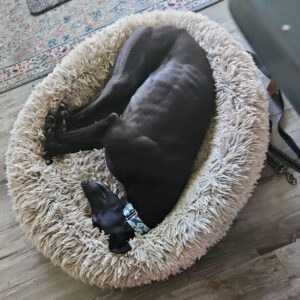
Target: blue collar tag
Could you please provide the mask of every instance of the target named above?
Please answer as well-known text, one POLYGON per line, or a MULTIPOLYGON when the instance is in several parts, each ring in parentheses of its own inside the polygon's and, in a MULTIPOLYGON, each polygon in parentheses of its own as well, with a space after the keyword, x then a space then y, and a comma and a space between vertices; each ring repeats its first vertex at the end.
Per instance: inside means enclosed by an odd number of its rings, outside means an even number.
POLYGON ((125 217, 128 223, 133 229, 136 232, 142 235, 146 233, 150 230, 147 225, 143 223, 143 222, 139 217, 137 212, 134 208, 131 203, 127 202, 124 207, 123 210, 123 214, 125 217))

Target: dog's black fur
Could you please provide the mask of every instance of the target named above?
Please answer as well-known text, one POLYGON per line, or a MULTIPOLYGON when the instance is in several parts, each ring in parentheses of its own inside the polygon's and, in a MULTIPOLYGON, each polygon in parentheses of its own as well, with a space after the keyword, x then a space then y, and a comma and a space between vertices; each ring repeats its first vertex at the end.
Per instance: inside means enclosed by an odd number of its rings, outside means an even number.
MULTIPOLYGON (((74 112, 69 112, 64 105, 60 106, 57 112, 48 114, 45 124, 45 149, 49 157, 67 153, 105 147, 106 158, 109 169, 124 186, 129 200, 138 212, 139 216, 148 227, 153 228, 169 213, 178 199, 188 179, 196 156, 213 114, 215 95, 212 73, 204 51, 185 30, 169 26, 152 28, 148 27, 139 28, 131 35, 119 52, 111 77, 104 88, 94 101, 74 112)), ((125 201, 120 199, 101 183, 90 181, 81 184, 91 206, 93 223, 109 235, 109 249, 116 253, 124 253, 130 250, 128 241, 134 234, 122 213, 125 201)))

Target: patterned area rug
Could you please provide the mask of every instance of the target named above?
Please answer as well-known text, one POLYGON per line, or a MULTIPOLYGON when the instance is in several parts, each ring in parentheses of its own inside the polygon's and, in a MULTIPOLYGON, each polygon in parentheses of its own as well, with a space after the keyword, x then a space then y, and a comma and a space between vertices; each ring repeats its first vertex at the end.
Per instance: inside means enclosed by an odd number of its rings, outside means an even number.
POLYGON ((74 0, 67 2, 63 5, 51 10, 44 14, 37 16, 31 16, 28 11, 25 0, 1 0, 0 5, 0 46, 0 93, 1 93, 41 77, 52 71, 56 64, 80 42, 105 26, 126 15, 143 11, 173 9, 197 11, 222 0, 133 0, 129 1, 121 0, 91 0, 87 2, 80 0, 74 0))
POLYGON ((70 0, 27 0, 28 9, 32 15, 37 15, 45 12, 55 7, 68 1, 70 0))

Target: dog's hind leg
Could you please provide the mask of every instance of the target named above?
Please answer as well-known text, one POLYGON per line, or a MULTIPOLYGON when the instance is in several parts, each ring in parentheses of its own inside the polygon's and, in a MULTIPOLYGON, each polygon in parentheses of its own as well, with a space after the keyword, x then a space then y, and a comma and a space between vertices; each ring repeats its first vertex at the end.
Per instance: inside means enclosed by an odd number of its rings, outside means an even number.
POLYGON ((178 35, 180 29, 170 26, 164 26, 155 28, 149 27, 142 27, 133 32, 121 49, 116 60, 111 77, 102 91, 94 101, 72 113, 69 120, 68 129, 74 129, 89 125, 96 121, 100 120, 113 112, 118 114, 122 114, 129 102, 132 96, 152 72, 160 65, 168 51, 172 46, 178 35))
POLYGON ((86 150, 99 149, 103 147, 102 143, 102 139, 110 125, 112 125, 118 118, 117 114, 113 113, 105 118, 91 125, 82 128, 69 131, 54 131, 50 128, 45 134, 45 139, 44 146, 46 153, 45 158, 50 159, 54 156, 69 153, 73 153, 82 150, 86 150))

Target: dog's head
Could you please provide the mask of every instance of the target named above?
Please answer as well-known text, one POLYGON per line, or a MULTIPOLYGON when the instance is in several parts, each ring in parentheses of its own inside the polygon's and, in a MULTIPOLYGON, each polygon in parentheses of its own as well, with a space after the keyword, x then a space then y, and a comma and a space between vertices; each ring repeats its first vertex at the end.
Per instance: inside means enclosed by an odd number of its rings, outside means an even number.
POLYGON ((114 253, 121 254, 128 252, 131 248, 128 242, 130 238, 134 237, 134 230, 131 228, 123 214, 123 209, 125 205, 125 201, 120 199, 117 195, 110 191, 106 186, 99 182, 95 181, 85 181, 81 183, 84 192, 87 198, 91 208, 91 213, 94 226, 95 226, 104 231, 109 237, 109 250, 114 253))

